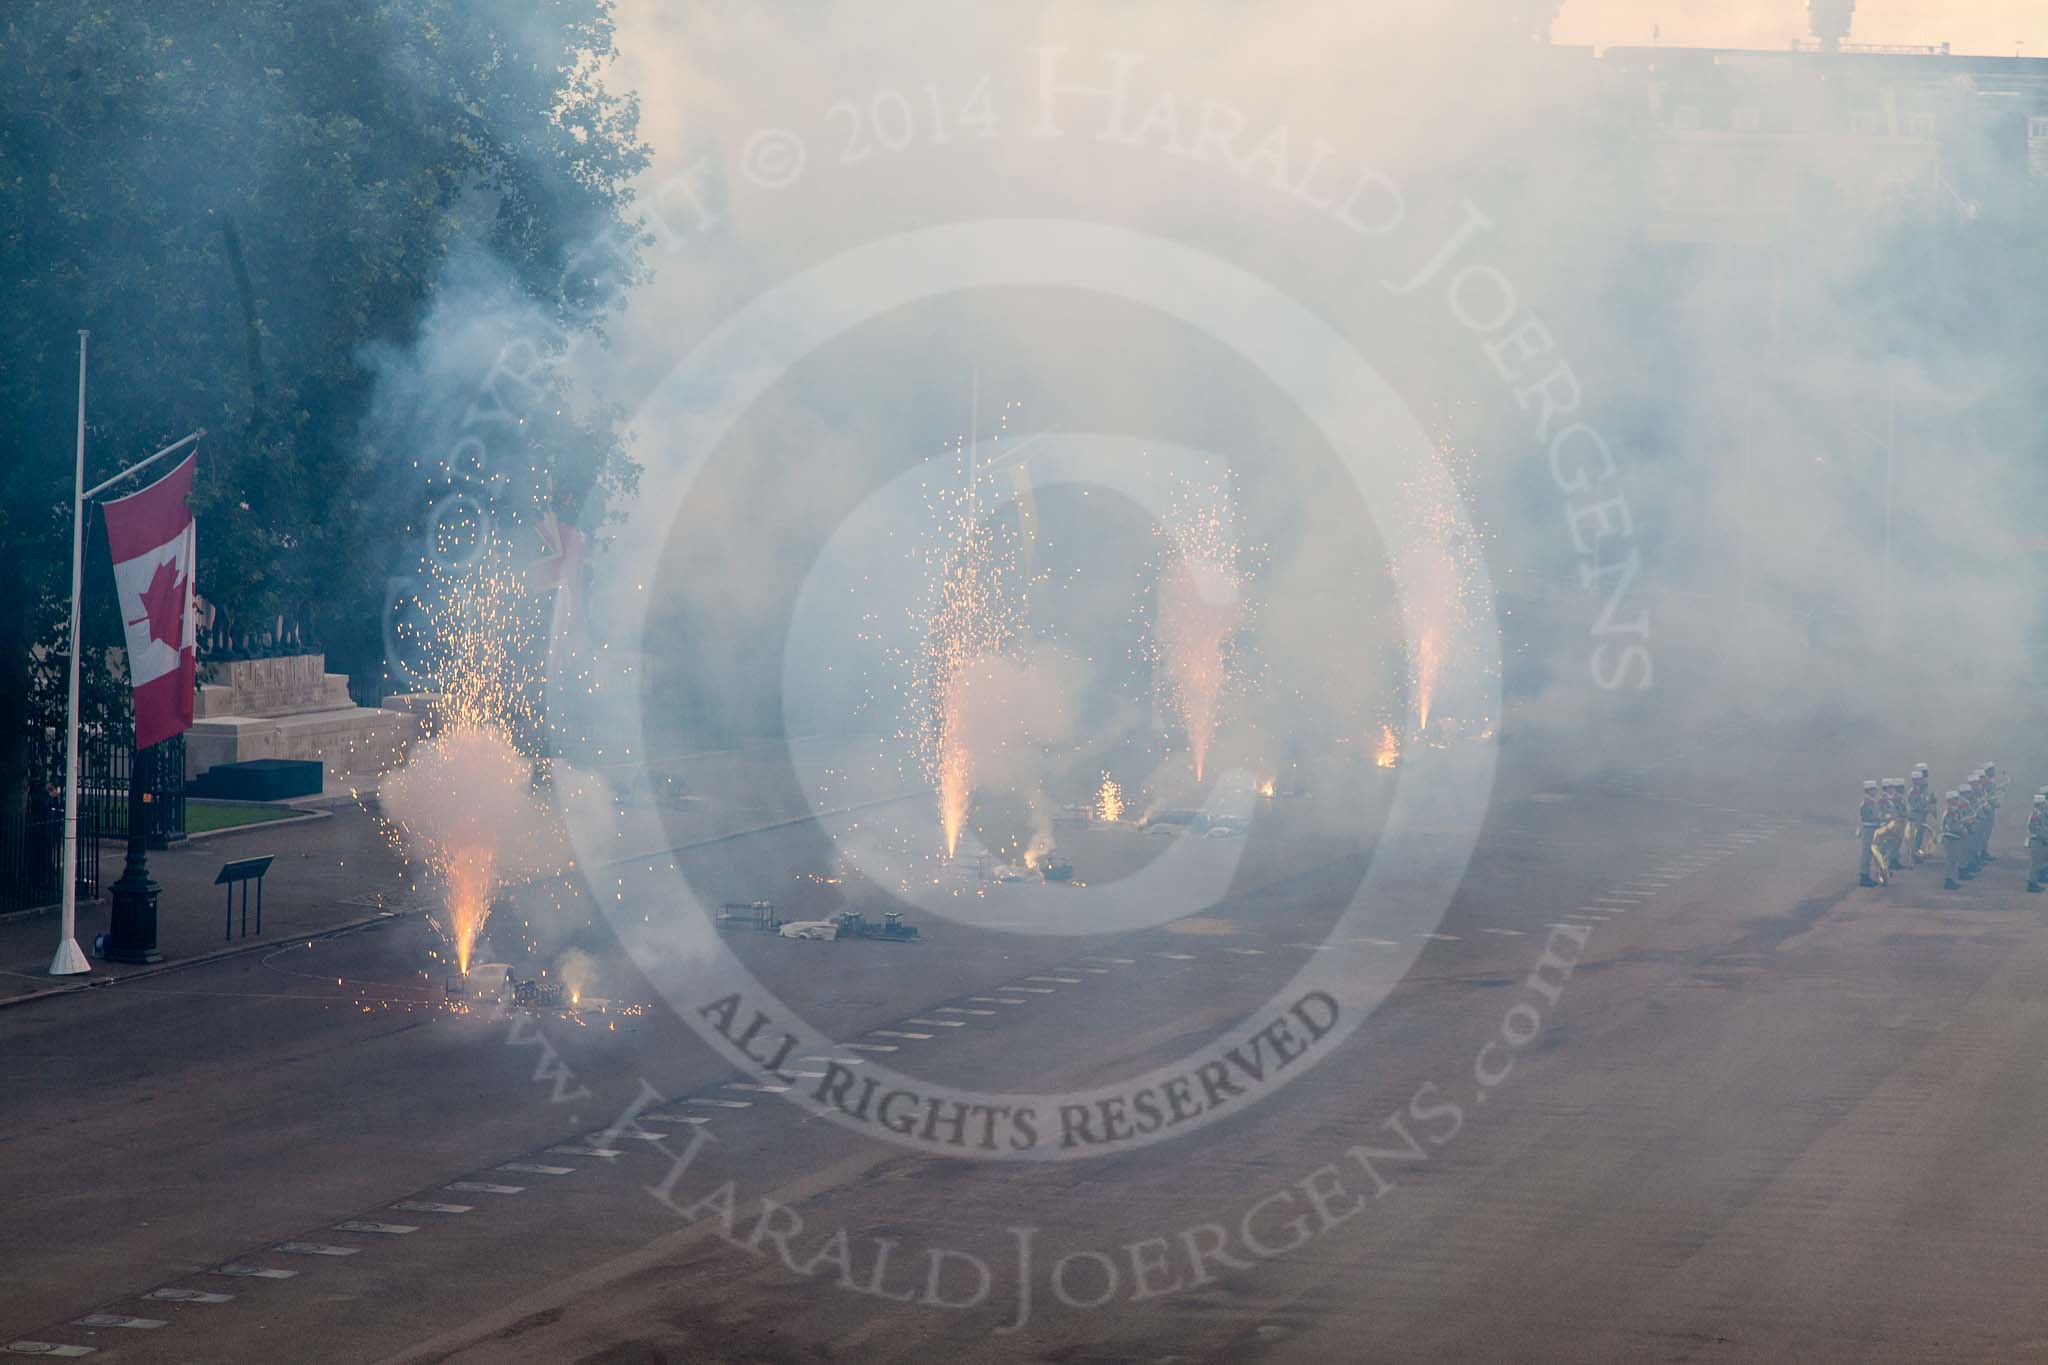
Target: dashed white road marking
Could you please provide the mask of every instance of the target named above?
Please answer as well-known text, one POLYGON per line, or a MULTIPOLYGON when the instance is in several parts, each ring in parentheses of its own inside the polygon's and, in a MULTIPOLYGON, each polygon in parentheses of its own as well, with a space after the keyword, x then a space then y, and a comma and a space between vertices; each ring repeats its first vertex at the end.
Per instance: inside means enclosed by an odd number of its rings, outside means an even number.
POLYGON ((1090 956, 1083 960, 1099 962, 1104 962, 1119 966, 1128 965, 1134 965, 1136 960, 1116 957, 1090 956))
POLYGON ((726 1083, 725 1089, 759 1093, 776 1094, 785 1093, 791 1088, 787 1086, 742 1081, 726 1083))
POLYGON ((495 1169, 500 1171, 558 1176, 574 1173, 577 1168, 541 1164, 512 1162, 499 1164, 495 1169))
POLYGON ((465 1214, 474 1210, 474 1206, 468 1205, 413 1200, 395 1202, 393 1208, 402 1210, 454 1215, 465 1214))
POLYGON ((398 1236, 406 1235, 418 1230, 417 1225, 410 1225, 359 1220, 350 1220, 333 1225, 335 1230, 367 1234, 398 1236))
POLYGON ((1358 937, 1346 941, 1373 946, 1400 946, 1396 941, 1372 937, 1358 937))
POLYGON ((1194 955, 1171 952, 1160 952, 1155 955, 1171 960, 1180 961, 1186 961, 1195 960, 1194 955))
POLYGON ((231 1294, 176 1288, 161 1288, 152 1291, 143 1297, 152 1300, 214 1304, 232 1302, 236 1296, 231 1294))
POLYGON ((569 1144, 550 1147, 546 1150, 553 1154, 606 1158, 614 1158, 624 1154, 622 1150, 569 1144))
POLYGON ((1338 945, 1323 943, 1296 942, 1285 945, 1290 948, 1315 951, 1336 950, 1338 945))
POLYGON ((1524 931, 1494 927, 1481 927, 1478 932, 1502 936, 1524 936, 1524 931))
POLYGON ((709 1107, 732 1109, 740 1109, 751 1107, 752 1101, 724 1099, 708 1097, 691 1097, 686 1103, 709 1107))
POLYGON ((362 1248, 344 1247, 327 1244, 294 1241, 280 1244, 274 1250, 285 1253, 336 1257, 356 1255, 362 1248))
POLYGON ((912 1024, 923 1026, 959 1028, 967 1026, 964 1020, 931 1019, 923 1018, 912 1018, 905 1021, 912 1024))
POLYGON ((842 1045, 848 1049, 875 1052, 893 1052, 899 1050, 898 1045, 888 1044, 858 1043, 848 1043, 842 1045))
POLYGON ((1035 994, 1052 994, 1057 993, 1053 987, 1015 985, 999 987, 999 989, 1024 992, 1035 994))
MULTIPOLYGON (((711 1122, 709 1116, 699 1115, 664 1114, 640 1114, 639 1120, 645 1122, 654 1122, 668 1124, 685 1124, 696 1125, 711 1122)), ((814 1073, 820 1075, 824 1073, 814 1073)))
POLYGON ((452 1191, 501 1195, 512 1195, 524 1192, 526 1187, 474 1181, 449 1182, 444 1188, 452 1191))
POLYGON ((1437 941, 1461 941, 1460 936, 1456 935, 1437 933, 1427 933, 1418 936, 1422 938, 1437 941))
POLYGON ((1232 946, 1226 948, 1222 951, 1238 955, 1264 955, 1265 950, 1247 947, 1232 946))
POLYGON ((1101 967, 1080 966, 1076 967, 1063 969, 1093 974, 1111 974, 1108 968, 1101 967))
POLYGON ((1044 975, 1035 975, 1024 978, 1029 981, 1040 982, 1052 982, 1062 984, 1082 984, 1082 978, 1044 975))
POLYGON ((1590 898, 1597 903, 1616 903, 1639 904, 1645 903, 1649 898, 1637 896, 1617 895, 1601 895, 1590 898))
POLYGON ((948 1006, 940 1008, 934 1012, 940 1013, 963 1014, 986 1017, 995 1015, 997 1011, 981 1009, 972 1009, 961 1007, 948 1006))
POLYGON ((38 1356, 46 1358, 77 1358, 96 1353, 97 1347, 22 1339, 10 1343, 0 1350, 13 1354, 38 1356))
POLYGON ((934 1036, 928 1033, 883 1029, 871 1030, 871 1036, 914 1040, 929 1040, 934 1036))
POLYGON ((299 1272, 294 1270, 272 1268, 243 1264, 228 1264, 214 1268, 206 1273, 242 1278, 281 1279, 296 1277, 299 1272))
POLYGON ((822 1079, 829 1073, 806 1070, 799 1070, 787 1073, 793 1077, 807 1079, 822 1079))
POLYGON ((74 1326, 147 1330, 158 1328, 167 1325, 167 1320, 162 1320, 107 1313, 94 1313, 71 1321, 74 1326))
POLYGON ((802 1059, 809 1062, 834 1063, 842 1065, 856 1065, 863 1064, 866 1059, 826 1056, 809 1056, 802 1059))
POLYGON ((1015 1006, 1028 1003, 1022 1000, 988 996, 974 996, 968 998, 974 1001, 982 1003, 988 1003, 1015 1006))

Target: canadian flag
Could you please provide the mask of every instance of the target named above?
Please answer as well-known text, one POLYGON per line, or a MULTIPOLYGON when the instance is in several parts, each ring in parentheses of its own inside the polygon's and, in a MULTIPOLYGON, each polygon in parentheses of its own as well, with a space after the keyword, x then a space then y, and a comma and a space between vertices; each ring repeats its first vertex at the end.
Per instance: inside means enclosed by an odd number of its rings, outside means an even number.
POLYGON ((103 504, 125 633, 134 697, 135 746, 142 749, 186 731, 193 723, 196 659, 193 576, 196 548, 196 524, 186 504, 196 473, 196 452, 160 479, 134 494, 103 504))

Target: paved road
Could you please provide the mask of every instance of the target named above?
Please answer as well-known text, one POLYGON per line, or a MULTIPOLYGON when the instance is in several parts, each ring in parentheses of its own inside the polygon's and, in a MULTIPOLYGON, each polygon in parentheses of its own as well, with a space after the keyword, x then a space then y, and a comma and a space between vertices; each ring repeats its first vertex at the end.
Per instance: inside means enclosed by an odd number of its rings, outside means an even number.
MULTIPOLYGON (((1 1337, 81 1344, 129 1361, 1200 1360, 1967 1360, 2031 1358, 2048 1345, 2048 1311, 2030 1291, 2048 1267, 2034 1165, 2047 1093, 2036 990, 2048 944, 2010 858, 1953 897, 1923 872, 1884 893, 1845 890, 1843 831, 1652 777, 1503 794, 1457 901, 1366 1027, 1303 1079, 1184 1140, 1088 1161, 1002 1164, 914 1155, 823 1123, 743 1080, 678 1024, 586 928, 600 984, 628 1013, 513 1018, 443 1009, 416 920, 0 1015, 1 1337), (646 1085, 660 1093, 637 1122, 600 1134, 646 1085), (165 1323, 159 1328, 76 1325, 93 1311, 165 1323), (279 1280, 221 1274, 224 1264, 296 1272, 279 1280)), ((1320 942, 1364 857, 1305 834, 1255 862, 1231 899, 1192 920, 1080 945, 941 926, 919 947, 743 942, 751 970, 863 1055, 935 1081, 1047 1090, 1100 1083, 1170 1061, 1267 1000, 1309 957, 1338 954, 1366 981, 1400 945, 1320 942)), ((801 868, 821 851, 801 830, 760 836, 760 865, 801 868)))

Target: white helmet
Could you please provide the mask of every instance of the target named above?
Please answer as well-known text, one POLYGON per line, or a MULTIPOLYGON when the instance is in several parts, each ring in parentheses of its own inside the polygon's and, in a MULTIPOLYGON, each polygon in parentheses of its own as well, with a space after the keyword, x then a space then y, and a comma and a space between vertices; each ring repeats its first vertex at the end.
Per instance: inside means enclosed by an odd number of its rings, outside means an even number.
POLYGON ((1944 793, 1944 799, 1950 801, 1956 801, 1960 799, 1960 791, 1957 789, 1950 789, 1944 793))
POLYGON ((2036 793, 2033 798, 2033 804, 2038 805, 2048 804, 2048 793, 2036 793))
POLYGON ((1866 780, 1861 784, 1864 791, 1875 791, 1878 787, 1878 782, 1875 780, 1866 780))

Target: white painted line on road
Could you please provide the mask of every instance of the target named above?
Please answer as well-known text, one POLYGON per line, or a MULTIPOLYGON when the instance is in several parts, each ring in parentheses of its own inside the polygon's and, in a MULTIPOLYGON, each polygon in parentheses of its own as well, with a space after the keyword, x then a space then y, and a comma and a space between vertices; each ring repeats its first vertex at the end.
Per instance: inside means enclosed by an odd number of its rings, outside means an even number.
POLYGON ((732 1082, 725 1085, 726 1089, 760 1093, 775 1094, 785 1093, 791 1088, 787 1086, 750 1082, 732 1082))
POLYGON ((1159 952, 1154 955, 1177 961, 1186 961, 1195 960, 1194 955, 1171 952, 1159 952))
POLYGON ((1328 950, 1337 950, 1337 945, 1325 943, 1318 943, 1298 942, 1285 945, 1290 948, 1305 950, 1323 951, 1328 950))
POLYGON ((1239 955, 1264 955, 1264 950, 1254 948, 1233 946, 1227 947, 1222 951, 1239 955))
POLYGON ((553 1154, 603 1158, 614 1158, 623 1154, 623 1150, 568 1144, 550 1147, 547 1151, 553 1154))
POLYGON ((825 1056, 807 1056, 803 1060, 812 1062, 835 1063, 842 1065, 856 1065, 863 1064, 865 1059, 825 1056))
POLYGON ((1494 927, 1481 927, 1479 932, 1501 936, 1524 936, 1524 931, 1494 927))
POLYGON ((167 1320, 162 1320, 107 1313, 95 1313, 71 1321, 74 1326, 109 1328, 115 1327, 142 1330, 150 1330, 167 1325, 167 1320))
POLYGON ((1437 941, 1460 941, 1460 936, 1440 933, 1427 933, 1418 936, 1422 938, 1437 941))
POLYGON ((1083 960, 1109 963, 1113 965, 1135 965, 1135 960, 1115 957, 1091 956, 1083 960))
POLYGON ((85 1356, 96 1352, 96 1347, 71 1344, 62 1344, 26 1339, 11 1342, 2 1349, 13 1354, 39 1356, 47 1358, 76 1358, 85 1356))
POLYGON ((539 1174, 554 1176, 567 1175, 575 1172, 577 1168, 563 1167, 551 1165, 512 1162, 500 1164, 494 1169, 507 1172, 539 1174))
POLYGON ((998 988, 1004 990, 1025 992, 1033 994, 1052 994, 1057 993, 1055 988, 1039 986, 1008 985, 998 988))
POLYGON ((1644 903, 1650 898, 1637 896, 1615 895, 1600 895, 1592 898, 1595 903, 1607 903, 1605 902, 1636 904, 1644 903))
POLYGON ((230 1294, 175 1288, 162 1288, 152 1291, 143 1297, 152 1300, 214 1304, 230 1302, 237 1296, 230 1294))
POLYGON ((733 1109, 741 1109, 751 1107, 752 1101, 723 1099, 707 1097, 691 1097, 686 1103, 709 1107, 733 1109))
POLYGON ((812 1079, 821 1079, 826 1077, 828 1073, 806 1070, 799 1070, 785 1073, 795 1078, 812 1079))
POLYGON ((524 1192, 525 1187, 474 1181, 452 1182, 444 1187, 451 1191, 492 1194, 497 1195, 513 1195, 524 1192))
POLYGON ((1050 975, 1028 976, 1027 980, 1039 982, 1052 982, 1062 984, 1084 984, 1084 979, 1079 977, 1050 975))
POLYGON ((1370 937, 1362 937, 1346 940, 1349 942, 1377 946, 1400 946, 1396 941, 1370 937))
POLYGON ((1071 968, 1066 968, 1061 970, 1078 971, 1093 974, 1111 974, 1108 968, 1100 967, 1079 966, 1071 968))
POLYGON ((1020 1005, 1027 1002, 1019 1000, 987 996, 974 996, 968 998, 976 1002, 1009 1005, 1020 1005))
POLYGON ((940 1007, 934 1012, 941 1013, 964 1014, 978 1016, 994 1016, 997 1011, 980 1009, 970 1009, 962 1007, 950 1007, 940 1007))
POLYGON ((467 1205, 414 1200, 394 1202, 393 1208, 402 1210, 454 1215, 465 1214, 472 1211, 475 1206, 467 1205))
POLYGON ((964 1020, 947 1020, 920 1018, 913 1018, 905 1021, 912 1024, 924 1026, 958 1028, 967 1026, 964 1020))
POLYGON ((205 1273, 210 1273, 240 1278, 283 1279, 295 1277, 300 1273, 294 1270, 270 1268, 243 1264, 230 1264, 217 1267, 205 1273))
POLYGON ((409 1225, 358 1220, 349 1220, 332 1226, 337 1230, 368 1234, 396 1236, 406 1235, 418 1230, 417 1225, 409 1225))
POLYGON ((669 1124, 685 1124, 696 1125, 711 1122, 709 1116, 697 1115, 663 1114, 643 1114, 638 1117, 642 1121, 669 1124))
POLYGON ((294 1241, 280 1244, 274 1249, 285 1253, 339 1257, 356 1255, 362 1248, 334 1246, 336 1245, 294 1241))
POLYGON ((871 1036, 915 1040, 930 1040, 934 1035, 920 1032, 881 1029, 871 1031, 871 1036))
POLYGON ((1561 917, 1568 920, 1588 920, 1604 922, 1611 917, 1601 914, 1567 913, 1561 917))
POLYGON ((851 1050, 856 1050, 874 1052, 893 1052, 899 1050, 898 1045, 886 1044, 858 1043, 849 1043, 842 1045, 851 1050))

